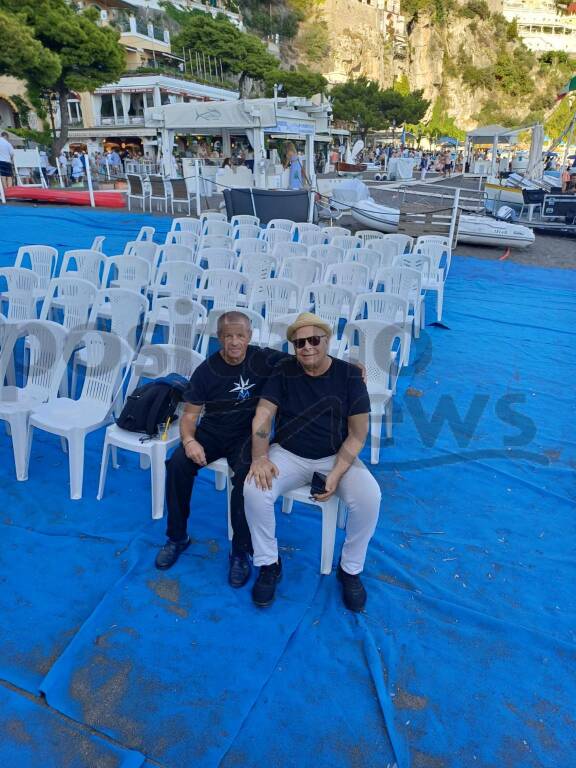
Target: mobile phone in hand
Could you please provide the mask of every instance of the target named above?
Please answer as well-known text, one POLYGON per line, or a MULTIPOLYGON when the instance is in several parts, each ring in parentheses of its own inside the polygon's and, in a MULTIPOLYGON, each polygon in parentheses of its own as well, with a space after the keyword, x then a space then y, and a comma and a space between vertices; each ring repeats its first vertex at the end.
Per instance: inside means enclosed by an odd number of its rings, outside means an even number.
POLYGON ((314 472, 312 479, 310 491, 310 496, 313 497, 326 493, 326 487, 325 489, 326 479, 327 479, 326 475, 319 472, 314 472))

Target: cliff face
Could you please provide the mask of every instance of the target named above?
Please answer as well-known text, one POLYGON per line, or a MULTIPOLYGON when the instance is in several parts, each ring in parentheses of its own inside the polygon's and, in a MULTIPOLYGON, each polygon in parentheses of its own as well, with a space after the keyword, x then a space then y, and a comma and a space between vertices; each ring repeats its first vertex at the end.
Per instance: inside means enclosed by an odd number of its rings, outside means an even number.
POLYGON ((407 22, 401 12, 398 0, 345 0, 324 0, 320 10, 329 34, 330 52, 318 67, 331 83, 343 82, 349 78, 364 75, 380 83, 383 88, 390 87, 397 78, 405 76, 412 90, 421 89, 432 104, 442 103, 442 111, 462 129, 474 128, 479 122, 519 121, 533 118, 537 110, 547 111, 553 103, 556 83, 563 76, 551 71, 544 76, 535 59, 529 62, 531 54, 512 36, 503 17, 495 13, 499 0, 490 3, 492 14, 484 17, 462 14, 463 5, 453 6, 444 20, 440 21, 432 12, 420 10, 407 22), (508 69, 524 56, 524 73, 509 74, 508 69), (502 77, 492 73, 502 56, 509 58, 501 67, 502 77), (512 76, 521 84, 517 87, 510 81, 512 76))

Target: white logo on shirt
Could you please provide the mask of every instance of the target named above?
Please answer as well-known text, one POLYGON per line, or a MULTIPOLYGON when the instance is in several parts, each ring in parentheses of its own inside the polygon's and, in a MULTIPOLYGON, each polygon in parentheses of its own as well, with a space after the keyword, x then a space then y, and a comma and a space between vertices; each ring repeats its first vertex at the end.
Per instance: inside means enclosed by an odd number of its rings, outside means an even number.
POLYGON ((240 377, 240 381, 234 384, 234 387, 230 391, 231 393, 238 392, 237 400, 243 400, 247 399, 250 395, 249 390, 255 386, 255 383, 250 384, 248 377, 245 381, 241 375, 240 377))

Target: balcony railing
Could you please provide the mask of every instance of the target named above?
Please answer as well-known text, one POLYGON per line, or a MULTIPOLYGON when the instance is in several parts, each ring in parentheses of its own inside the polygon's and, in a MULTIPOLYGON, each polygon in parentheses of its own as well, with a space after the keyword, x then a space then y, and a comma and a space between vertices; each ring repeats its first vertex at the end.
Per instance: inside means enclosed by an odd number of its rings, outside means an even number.
POLYGON ((146 23, 143 19, 132 16, 127 20, 117 20, 116 25, 122 34, 136 34, 144 36, 152 40, 170 45, 170 36, 168 30, 163 29, 156 27, 150 22, 146 23))
POLYGON ((129 116, 127 117, 121 116, 113 117, 106 117, 96 118, 95 125, 99 127, 112 126, 120 126, 143 125, 145 124, 144 116, 129 116))

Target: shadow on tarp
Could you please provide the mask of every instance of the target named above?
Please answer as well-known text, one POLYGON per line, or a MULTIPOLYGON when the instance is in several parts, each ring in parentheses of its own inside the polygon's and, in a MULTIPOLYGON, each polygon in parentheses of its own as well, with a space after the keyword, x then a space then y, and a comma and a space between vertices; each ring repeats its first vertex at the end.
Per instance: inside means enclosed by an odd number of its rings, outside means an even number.
POLYGON ((74 723, 54 714, 46 707, 25 697, 0 686, 0 764, 5 768, 94 768, 140 768, 144 763, 144 757, 136 752, 127 750, 102 739, 74 723))
MULTIPOLYGON (((150 523, 149 476, 121 454, 123 470, 109 470, 105 500, 95 502, 103 432, 88 438, 84 501, 68 500, 67 460, 54 437, 35 435, 29 483, 15 482, 7 437, 0 436, 3 455, 2 511, 8 544, 2 548, 2 607, 14 624, 0 636, 0 655, 11 654, 9 631, 17 637, 22 657, 5 664, 5 673, 31 689, 45 689, 49 705, 169 767, 307 766, 398 768, 520 768, 569 766, 576 748, 575 659, 574 469, 576 465, 573 392, 576 315, 574 273, 455 258, 446 293, 445 322, 451 331, 431 327, 412 347, 420 362, 401 378, 395 405, 394 443, 382 447, 380 467, 372 468, 383 490, 381 518, 365 564, 369 600, 365 616, 354 617, 343 609, 336 579, 319 576, 320 521, 313 509, 297 504, 291 517, 279 515, 279 535, 286 570, 277 601, 268 611, 255 611, 248 589, 233 591, 226 586, 225 494, 215 492, 210 473, 199 481, 189 530, 196 540, 172 572, 160 574, 151 566, 165 523, 150 523), (511 405, 523 419, 505 420, 496 405, 510 393, 524 396, 511 405), (452 401, 461 419, 451 427, 438 403, 452 401), (75 565, 94 571, 92 585, 74 575, 75 565)), ((26 747, 11 736, 6 743, 16 756, 26 747)), ((125 214, 103 214, 113 227, 125 214)))

